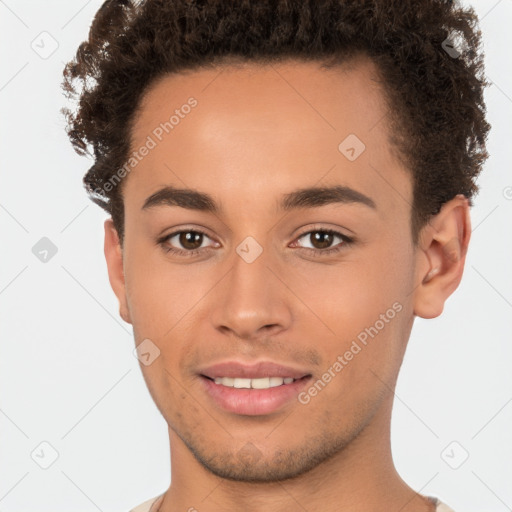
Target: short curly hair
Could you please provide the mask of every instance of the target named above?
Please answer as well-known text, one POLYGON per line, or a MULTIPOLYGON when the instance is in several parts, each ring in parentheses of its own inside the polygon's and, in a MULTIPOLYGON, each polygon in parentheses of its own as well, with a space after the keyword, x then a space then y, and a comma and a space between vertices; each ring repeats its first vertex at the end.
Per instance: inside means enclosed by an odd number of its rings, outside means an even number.
POLYGON ((470 204, 478 188, 475 181, 487 156, 485 144, 490 126, 487 122, 483 91, 488 84, 485 78, 478 20, 473 8, 462 8, 457 1, 437 0, 106 0, 97 12, 90 28, 88 40, 81 43, 73 60, 66 64, 62 86, 68 98, 77 102, 75 112, 62 108, 67 121, 67 133, 77 153, 94 155, 94 163, 83 179, 89 198, 110 213, 122 244, 124 229, 124 207, 121 186, 106 187, 115 171, 123 167, 130 150, 130 137, 137 108, 147 87, 166 74, 217 66, 237 59, 246 62, 274 63, 285 60, 316 61, 328 67, 358 55, 365 55, 375 63, 384 83, 393 144, 413 175, 412 235, 416 244, 419 229, 449 200, 458 194, 466 195, 470 204))

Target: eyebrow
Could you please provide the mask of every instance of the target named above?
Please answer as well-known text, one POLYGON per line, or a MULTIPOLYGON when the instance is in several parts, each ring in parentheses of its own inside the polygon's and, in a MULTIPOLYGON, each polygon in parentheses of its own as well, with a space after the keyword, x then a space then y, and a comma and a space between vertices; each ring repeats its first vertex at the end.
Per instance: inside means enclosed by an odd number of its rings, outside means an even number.
MULTIPOLYGON (((358 191, 346 186, 337 185, 328 187, 312 187, 299 189, 283 195, 277 207, 284 211, 290 211, 296 209, 313 208, 331 204, 349 204, 354 203, 364 205, 372 209, 376 209, 376 204, 371 198, 358 191)), ((146 199, 142 208, 144 210, 159 206, 176 206, 187 209, 202 211, 215 214, 220 214, 222 210, 221 206, 209 194, 190 189, 181 189, 170 186, 166 186, 154 193, 146 199)))

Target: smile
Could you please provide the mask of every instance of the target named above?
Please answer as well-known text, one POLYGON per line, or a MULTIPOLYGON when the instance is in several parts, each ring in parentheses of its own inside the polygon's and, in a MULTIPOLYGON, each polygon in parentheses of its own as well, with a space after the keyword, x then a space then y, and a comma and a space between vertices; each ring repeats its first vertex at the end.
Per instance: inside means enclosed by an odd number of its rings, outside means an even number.
POLYGON ((211 403, 225 412, 248 416, 265 415, 280 411, 285 406, 291 406, 298 403, 297 398, 300 392, 304 390, 312 378, 311 373, 300 378, 286 377, 265 377, 255 378, 221 377, 212 378, 200 374, 200 380, 207 398, 211 403))
POLYGON ((291 384, 295 379, 291 377, 274 377, 254 378, 252 379, 248 378, 216 377, 214 380, 215 384, 235 388, 239 388, 266 389, 283 385, 291 384))

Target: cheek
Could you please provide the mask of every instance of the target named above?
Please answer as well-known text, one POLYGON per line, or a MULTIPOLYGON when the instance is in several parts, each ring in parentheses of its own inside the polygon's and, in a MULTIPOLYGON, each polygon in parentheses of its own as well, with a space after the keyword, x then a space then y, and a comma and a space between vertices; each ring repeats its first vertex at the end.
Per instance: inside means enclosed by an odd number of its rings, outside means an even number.
POLYGON ((291 283, 295 294, 305 306, 306 315, 324 333, 344 337, 356 334, 355 329, 363 327, 378 320, 380 314, 391 308, 396 301, 403 304, 411 290, 413 273, 411 266, 412 260, 408 257, 406 248, 400 253, 396 250, 391 252, 390 248, 376 245, 360 251, 333 265, 315 265, 311 263, 296 265, 286 281, 291 283))
POLYGON ((344 382, 359 383, 370 378, 367 371, 371 370, 385 379, 392 375, 400 364, 411 325, 410 318, 411 287, 413 282, 412 253, 406 244, 399 245, 384 241, 353 257, 336 266, 319 266, 314 273, 300 270, 293 289, 308 307, 303 314, 303 320, 298 320, 302 332, 308 332, 307 337, 316 340, 318 349, 322 351, 327 369, 337 361, 340 355, 343 361, 344 382))
POLYGON ((172 264, 167 261, 163 252, 153 247, 145 249, 141 242, 128 249, 125 265, 125 278, 127 295, 131 318, 135 331, 146 337, 162 338, 196 306, 206 294, 209 288, 208 282, 205 278, 205 270, 193 265, 182 265, 172 264))

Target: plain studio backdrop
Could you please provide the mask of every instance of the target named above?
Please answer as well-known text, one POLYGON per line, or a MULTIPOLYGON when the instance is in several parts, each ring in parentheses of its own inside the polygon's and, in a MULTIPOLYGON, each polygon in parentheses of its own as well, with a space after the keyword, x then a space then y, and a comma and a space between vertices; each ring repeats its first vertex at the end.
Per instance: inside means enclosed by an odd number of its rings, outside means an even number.
MULTIPOLYGON (((1 68, 0 73, 0 131, 2 261, 0 275, 1 329, 0 386, 0 511, 30 511, 52 512, 87 511, 122 512, 167 489, 170 476, 168 436, 165 422, 152 401, 133 353, 134 343, 131 326, 119 319, 117 302, 108 281, 103 252, 103 222, 107 215, 87 199, 80 180, 93 161, 75 154, 64 131, 65 123, 59 109, 67 103, 61 92, 62 68, 86 37, 90 23, 102 1, 0 1, 1 68), (45 262, 41 260, 41 251, 48 251, 45 262)), ((423 494, 438 496, 458 512, 504 512, 512 509, 512 371, 512 269, 512 178, 509 159, 512 130, 511 0, 471 1, 480 17, 485 51, 487 77, 493 84, 485 91, 489 118, 492 128, 488 142, 489 157, 479 181, 481 189, 472 212, 473 233, 462 283, 448 301, 440 319, 416 320, 397 387, 392 423, 392 446, 397 469, 408 484, 423 494)))

